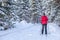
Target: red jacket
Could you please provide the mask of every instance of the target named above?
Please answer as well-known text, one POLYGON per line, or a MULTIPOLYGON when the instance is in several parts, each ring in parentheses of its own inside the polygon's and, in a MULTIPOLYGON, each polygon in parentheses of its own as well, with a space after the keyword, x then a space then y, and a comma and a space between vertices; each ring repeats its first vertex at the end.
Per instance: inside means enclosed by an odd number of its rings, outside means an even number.
POLYGON ((47 16, 41 16, 41 20, 40 18, 42 24, 47 24, 48 19, 47 16))

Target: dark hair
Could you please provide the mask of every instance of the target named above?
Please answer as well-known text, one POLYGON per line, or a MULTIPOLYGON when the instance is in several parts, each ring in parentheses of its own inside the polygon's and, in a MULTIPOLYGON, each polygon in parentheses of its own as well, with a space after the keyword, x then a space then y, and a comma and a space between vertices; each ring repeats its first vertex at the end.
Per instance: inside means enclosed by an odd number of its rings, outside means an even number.
POLYGON ((42 14, 45 15, 45 13, 42 14))

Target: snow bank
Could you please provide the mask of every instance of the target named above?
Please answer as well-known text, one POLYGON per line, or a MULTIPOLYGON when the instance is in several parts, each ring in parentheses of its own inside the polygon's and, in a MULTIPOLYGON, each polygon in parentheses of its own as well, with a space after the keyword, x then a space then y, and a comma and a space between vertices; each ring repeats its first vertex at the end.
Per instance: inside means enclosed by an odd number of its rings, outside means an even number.
POLYGON ((24 29, 29 27, 33 25, 32 23, 28 23, 24 20, 20 22, 15 22, 17 23, 13 26, 15 26, 20 29, 24 29))
POLYGON ((57 32, 58 30, 57 31, 58 25, 54 23, 48 23, 48 27, 47 25, 48 29, 48 33, 52 33, 50 34, 54 33, 53 34, 57 32))

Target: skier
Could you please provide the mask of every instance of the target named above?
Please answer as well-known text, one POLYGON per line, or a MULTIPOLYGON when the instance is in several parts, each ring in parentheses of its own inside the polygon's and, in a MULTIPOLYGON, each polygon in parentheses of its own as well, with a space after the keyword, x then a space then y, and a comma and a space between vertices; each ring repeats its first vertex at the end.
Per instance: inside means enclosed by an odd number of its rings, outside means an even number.
POLYGON ((43 17, 42 15, 40 19, 42 25, 42 29, 41 33, 43 34, 45 28, 45 33, 47 36, 47 27, 48 17, 44 14, 46 13, 43 13, 43 17))

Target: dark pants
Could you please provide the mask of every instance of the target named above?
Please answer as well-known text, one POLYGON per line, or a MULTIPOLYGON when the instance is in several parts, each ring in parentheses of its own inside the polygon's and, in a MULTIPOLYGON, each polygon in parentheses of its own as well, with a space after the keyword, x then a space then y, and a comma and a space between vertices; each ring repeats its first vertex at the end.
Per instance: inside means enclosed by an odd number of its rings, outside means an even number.
POLYGON ((47 24, 42 24, 42 35, 44 31, 45 28, 45 34, 47 34, 47 24))

